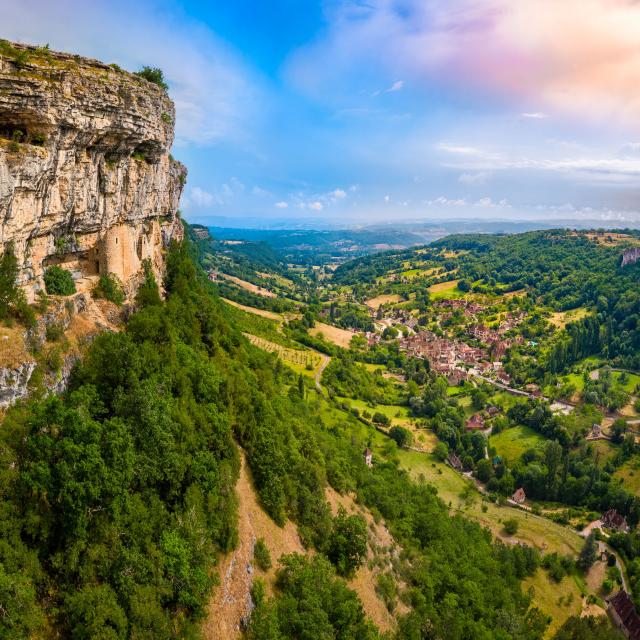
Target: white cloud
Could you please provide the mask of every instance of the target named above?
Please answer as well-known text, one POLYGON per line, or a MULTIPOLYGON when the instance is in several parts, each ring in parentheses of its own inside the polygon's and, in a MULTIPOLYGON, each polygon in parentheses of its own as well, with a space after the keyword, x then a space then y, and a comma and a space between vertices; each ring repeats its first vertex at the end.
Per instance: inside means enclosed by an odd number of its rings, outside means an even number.
POLYGON ((212 205, 216 199, 213 194, 197 186, 190 189, 189 192, 188 201, 198 207, 207 207, 212 205))
POLYGON ((252 190, 252 194, 258 197, 265 197, 273 195, 268 191, 269 190, 264 189, 259 186, 255 185, 252 190))
POLYGON ((469 173, 462 173, 458 178, 458 182, 469 185, 484 185, 487 181, 491 175, 491 173, 486 171, 479 171, 481 172, 469 173))
POLYGON ((544 119, 548 117, 544 112, 525 112, 521 114, 521 117, 529 119, 544 119))
POLYGON ((468 204, 465 199, 452 199, 442 196, 441 196, 433 200, 429 200, 424 203, 432 207, 433 205, 440 206, 464 206, 468 204))
POLYGON ((623 182, 636 181, 640 175, 640 157, 627 154, 622 156, 606 157, 597 152, 586 150, 580 155, 549 157, 532 157, 525 155, 519 155, 507 149, 503 151, 484 150, 479 148, 440 143, 437 148, 455 157, 442 162, 442 166, 469 172, 493 172, 503 170, 529 170, 561 173, 573 178, 614 182, 623 182))
POLYGON ((472 146, 459 145, 443 142, 439 142, 441 143, 436 144, 435 148, 442 151, 449 153, 463 155, 479 155, 483 154, 482 150, 472 146))
POLYGON ((385 203, 389 203, 390 201, 390 197, 389 195, 385 195, 384 198, 385 203))
POLYGON ((283 201, 278 201, 280 202, 275 203, 275 207, 281 209, 285 209, 289 206, 287 202, 283 201))
POLYGON ((386 93, 390 93, 399 91, 403 89, 405 83, 404 80, 398 80, 393 83, 386 91, 386 93))
POLYGON ((315 201, 310 203, 309 202, 308 206, 310 209, 318 211, 322 211, 324 207, 322 203, 318 201, 315 201))
POLYGON ((332 192, 331 193, 330 195, 337 199, 343 199, 347 197, 347 192, 341 189, 337 189, 332 192))

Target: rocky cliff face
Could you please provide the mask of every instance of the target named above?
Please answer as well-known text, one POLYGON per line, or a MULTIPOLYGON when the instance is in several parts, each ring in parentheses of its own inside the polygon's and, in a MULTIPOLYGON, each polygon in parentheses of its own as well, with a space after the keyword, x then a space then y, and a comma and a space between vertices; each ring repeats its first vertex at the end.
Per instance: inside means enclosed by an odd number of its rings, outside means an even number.
POLYGON ((143 79, 98 61, 0 41, 0 247, 12 241, 21 267, 20 280, 30 300, 43 285, 42 276, 48 265, 58 264, 72 271, 79 291, 87 291, 102 273, 115 273, 131 293, 139 279, 143 261, 149 258, 158 274, 163 268, 162 252, 171 238, 181 239, 183 230, 176 211, 187 171, 169 155, 174 133, 174 106, 162 88, 143 79))
POLYGON ((631 264, 634 264, 640 260, 640 247, 633 247, 624 250, 622 257, 621 266, 624 267, 631 264))

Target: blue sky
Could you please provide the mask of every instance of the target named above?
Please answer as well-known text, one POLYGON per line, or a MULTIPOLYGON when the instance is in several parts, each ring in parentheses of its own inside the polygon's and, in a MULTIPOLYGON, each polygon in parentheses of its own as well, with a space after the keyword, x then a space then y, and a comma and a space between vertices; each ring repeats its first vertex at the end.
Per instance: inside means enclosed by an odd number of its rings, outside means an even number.
POLYGON ((632 0, 395 0, 244 0, 204 2, 69 0, 0 0, 2 15, 1 37, 38 43, 99 58, 133 70, 144 64, 163 67, 179 114, 174 154, 189 166, 189 179, 182 205, 187 219, 252 224, 286 221, 310 225, 457 218, 640 220, 640 5, 632 0))

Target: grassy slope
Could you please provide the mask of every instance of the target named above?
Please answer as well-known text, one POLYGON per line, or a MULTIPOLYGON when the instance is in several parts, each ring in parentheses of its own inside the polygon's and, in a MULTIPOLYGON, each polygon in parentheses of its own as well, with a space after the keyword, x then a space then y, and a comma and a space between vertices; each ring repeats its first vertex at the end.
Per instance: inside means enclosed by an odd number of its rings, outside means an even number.
POLYGON ((497 435, 490 437, 489 442, 490 446, 494 447, 499 455, 511 466, 515 463, 518 459, 527 449, 534 448, 545 440, 542 436, 529 427, 523 426, 518 426, 506 429, 497 435))

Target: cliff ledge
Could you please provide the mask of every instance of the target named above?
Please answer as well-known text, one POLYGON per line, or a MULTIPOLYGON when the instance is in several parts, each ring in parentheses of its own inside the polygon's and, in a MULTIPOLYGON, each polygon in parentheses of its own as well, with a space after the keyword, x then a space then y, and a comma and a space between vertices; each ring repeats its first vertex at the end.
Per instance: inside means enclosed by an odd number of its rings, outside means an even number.
POLYGON ((101 272, 117 274, 129 293, 136 289, 143 260, 150 259, 158 275, 163 271, 163 250, 172 238, 181 239, 182 229, 177 210, 187 170, 169 155, 174 135, 175 109, 164 89, 116 66, 39 47, 27 46, 0 41, 0 248, 12 241, 21 268, 20 281, 31 301, 43 285, 42 276, 48 265, 58 264, 72 271, 79 292, 90 290, 101 272))

